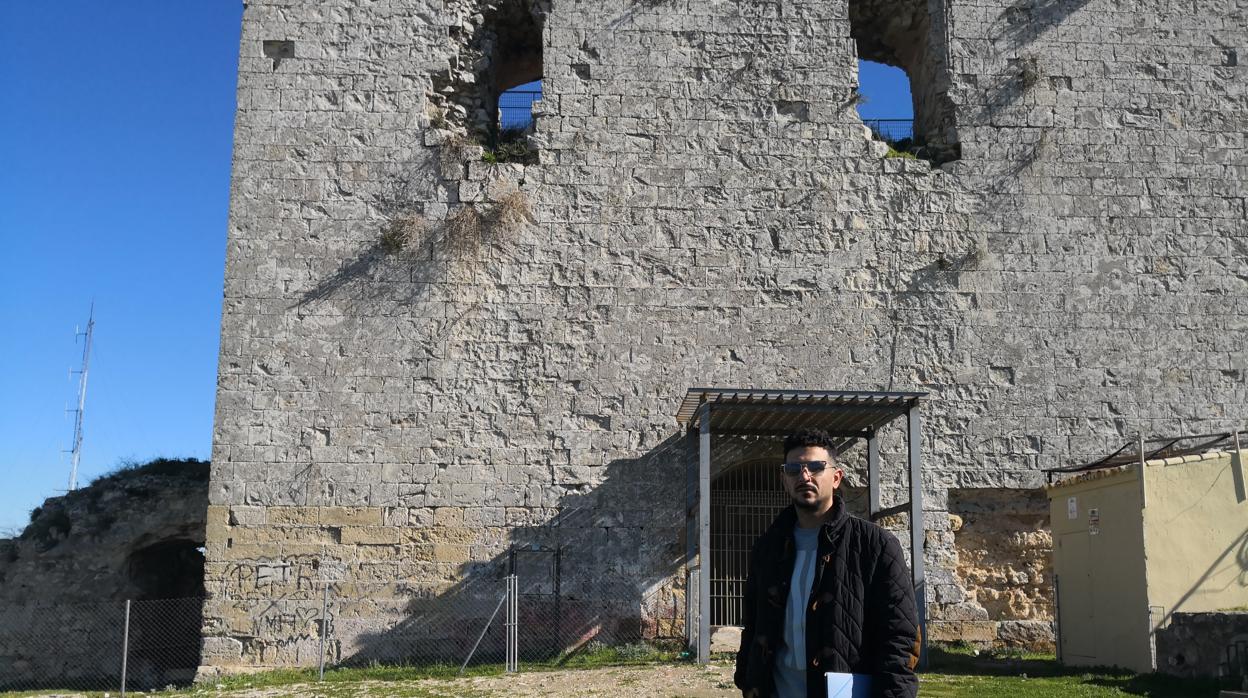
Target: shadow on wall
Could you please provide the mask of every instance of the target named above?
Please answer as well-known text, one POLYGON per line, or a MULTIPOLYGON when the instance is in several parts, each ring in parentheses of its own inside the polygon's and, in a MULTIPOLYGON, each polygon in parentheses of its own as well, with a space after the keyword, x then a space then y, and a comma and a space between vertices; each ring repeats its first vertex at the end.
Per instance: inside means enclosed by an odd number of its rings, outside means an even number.
POLYGON ((1238 571, 1234 578, 1215 591, 1221 592, 1231 585, 1236 584, 1248 595, 1248 529, 1244 529, 1230 546, 1224 549, 1209 567, 1202 572, 1187 592, 1175 602, 1173 607, 1165 610, 1165 615, 1161 622, 1162 627, 1168 624, 1174 615, 1185 611, 1184 604, 1202 591, 1210 591, 1204 587, 1217 573, 1225 569, 1228 561, 1232 562, 1238 571))
MULTIPOLYGON (((478 640, 473 662, 500 662, 504 655, 505 634, 500 606, 506 574, 520 574, 519 641, 522 660, 533 661, 564 659, 595 641, 611 646, 683 637, 685 605, 681 570, 685 566, 684 466, 686 454, 681 437, 672 436, 641 457, 610 462, 600 480, 591 472, 598 468, 555 467, 559 487, 565 491, 544 510, 559 512, 548 522, 518 523, 509 530, 504 551, 487 560, 467 562, 458 567, 462 581, 432 596, 396 585, 393 606, 374 600, 330 601, 328 636, 334 639, 328 655, 344 666, 377 662, 463 662, 478 640), (379 631, 373 627, 385 615, 401 619, 379 631)), ((349 590, 330 587, 331 599, 349 590)))
POLYGON ((1087 5, 1090 0, 1015 0, 1002 11, 990 32, 995 42, 999 42, 1011 52, 1017 52, 1029 46, 1045 33, 1065 21, 1068 17, 1087 5))

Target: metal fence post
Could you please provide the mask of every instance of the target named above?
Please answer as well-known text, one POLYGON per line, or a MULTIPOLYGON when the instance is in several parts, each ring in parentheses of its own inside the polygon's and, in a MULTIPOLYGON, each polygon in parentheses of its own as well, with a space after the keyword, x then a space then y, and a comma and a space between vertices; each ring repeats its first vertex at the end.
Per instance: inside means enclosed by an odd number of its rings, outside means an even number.
POLYGON ((129 630, 131 611, 131 600, 127 599, 125 603, 122 656, 120 693, 123 698, 126 696, 126 686, 129 634, 129 630))
POLYGON ((508 577, 508 613, 506 623, 507 630, 506 637, 506 672, 511 673, 518 672, 518 576, 513 574, 508 577))
POLYGON ((325 660, 325 644, 328 631, 327 605, 328 603, 328 582, 323 586, 323 592, 321 614, 321 622, 319 643, 318 664, 318 682, 323 681, 325 660))

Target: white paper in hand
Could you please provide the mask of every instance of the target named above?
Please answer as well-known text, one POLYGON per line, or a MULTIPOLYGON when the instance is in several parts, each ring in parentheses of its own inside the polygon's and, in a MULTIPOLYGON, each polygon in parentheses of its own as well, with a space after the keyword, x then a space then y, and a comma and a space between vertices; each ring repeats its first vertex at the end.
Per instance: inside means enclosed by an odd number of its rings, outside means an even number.
POLYGON ((827 684, 827 692, 828 698, 870 698, 870 679, 869 675, 827 672, 825 675, 827 684))

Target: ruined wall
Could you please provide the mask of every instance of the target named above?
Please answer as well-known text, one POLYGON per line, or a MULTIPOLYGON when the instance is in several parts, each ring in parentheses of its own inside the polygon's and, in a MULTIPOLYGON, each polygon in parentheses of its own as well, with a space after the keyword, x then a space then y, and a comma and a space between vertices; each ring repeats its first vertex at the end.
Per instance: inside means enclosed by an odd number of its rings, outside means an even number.
POLYGON ((955 570, 959 591, 964 595, 957 603, 950 598, 937 609, 929 628, 929 637, 939 641, 962 641, 991 646, 1003 646, 1052 651, 1054 647, 1054 597, 1052 567, 1053 540, 1049 525, 1049 501, 1042 490, 980 489, 950 489, 948 503, 957 559, 955 570))
POLYGON ((853 107, 857 61, 849 4, 838 1, 588 2, 565 0, 524 8, 543 15, 544 96, 535 128, 536 164, 489 165, 467 140, 474 117, 453 92, 482 78, 481 24, 497 2, 255 0, 244 17, 208 542, 207 663, 221 665, 306 662, 307 623, 262 623, 267 616, 292 619, 318 604, 314 585, 327 581, 344 594, 387 587, 394 598, 435 594, 504 563, 509 545, 552 536, 572 548, 564 582, 583 598, 605 600, 602 621, 659 597, 678 604, 684 569, 684 454, 672 413, 689 385, 924 390, 930 612, 966 599, 946 511, 948 488, 1037 488, 1040 469, 1109 453, 1133 433, 1193 433, 1227 427, 1246 398, 1245 81, 1245 11, 1214 2, 931 2, 923 73, 944 87, 938 129, 962 157, 942 165, 883 157, 886 147, 866 139, 853 107), (291 57, 266 56, 265 41, 291 41, 291 57), (546 526, 564 512, 582 512, 581 524, 546 526))
MULTIPOLYGON (((1162 673, 1191 678, 1241 679, 1248 674, 1248 658, 1244 655, 1248 644, 1248 612, 1239 610, 1231 612, 1179 612, 1171 616, 1169 625, 1156 631, 1156 648, 1157 670, 1162 673)), ((1239 687, 1232 683, 1224 685, 1239 687)))
MULTIPOLYGON (((194 549, 203 546, 208 487, 207 462, 160 460, 101 478, 90 485, 45 501, 18 538, 0 541, 0 690, 27 687, 71 687, 80 681, 97 681, 120 674, 125 601, 202 598, 203 556, 194 549)), ((159 632, 167 645, 183 629, 199 626, 199 602, 183 602, 161 609, 159 632)), ((150 670, 141 650, 130 655, 131 686, 163 686, 191 675, 169 676, 162 670, 150 670)), ((163 669, 194 669, 198 646, 164 648, 163 669), (177 653, 191 653, 179 666, 177 653)), ((140 647, 147 628, 137 612, 132 618, 131 647, 140 647)))

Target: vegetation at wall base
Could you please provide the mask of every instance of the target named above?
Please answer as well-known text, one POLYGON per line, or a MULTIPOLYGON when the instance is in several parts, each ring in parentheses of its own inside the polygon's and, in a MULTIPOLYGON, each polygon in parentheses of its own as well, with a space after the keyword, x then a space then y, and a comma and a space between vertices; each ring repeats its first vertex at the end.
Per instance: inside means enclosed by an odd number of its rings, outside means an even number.
MULTIPOLYGON (((931 647, 929 670, 919 675, 923 698, 1103 698, 1133 696, 1152 698, 1216 698, 1219 689, 1215 681, 1193 681, 1152 674, 1140 675, 1115 669, 1065 667, 1051 655, 1021 652, 978 652, 968 645, 931 647)), ((374 664, 369 666, 326 669, 323 682, 318 682, 316 668, 287 669, 212 678, 189 688, 145 693, 149 696, 213 696, 245 698, 317 695, 323 698, 368 698, 386 696, 405 698, 489 697, 507 695, 500 686, 511 685, 510 679, 484 686, 471 680, 503 676, 503 664, 470 665, 461 676, 459 664, 395 665, 374 664)), ((520 674, 606 670, 588 674, 600 682, 613 681, 632 695, 646 695, 647 672, 678 672, 679 686, 699 681, 726 697, 739 695, 731 683, 732 659, 722 654, 707 668, 683 658, 678 645, 639 643, 614 647, 591 641, 577 650, 544 662, 521 662, 520 674)), ((50 696, 52 691, 0 694, 8 698, 50 696)), ((74 693, 78 697, 100 698, 104 692, 74 693)), ((669 690, 653 695, 680 695, 669 690)), ((565 691, 550 696, 575 695, 565 691)))
POLYGON ((1072 667, 1063 665, 1051 654, 1010 651, 978 651, 967 645, 940 645, 929 648, 929 670, 921 676, 922 695, 937 698, 1032 698, 1068 696, 1096 698, 1103 696, 1147 696, 1151 698, 1216 698, 1219 692, 1218 681, 1184 679, 1158 674, 1137 674, 1124 670, 1105 667, 1072 667))

